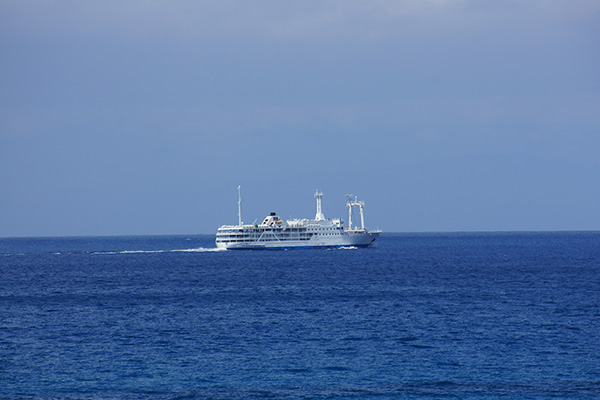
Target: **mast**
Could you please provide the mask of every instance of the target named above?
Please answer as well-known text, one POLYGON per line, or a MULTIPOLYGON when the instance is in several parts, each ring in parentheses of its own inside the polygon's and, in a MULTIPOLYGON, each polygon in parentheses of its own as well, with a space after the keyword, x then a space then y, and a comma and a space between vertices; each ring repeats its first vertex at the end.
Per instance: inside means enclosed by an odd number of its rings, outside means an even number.
POLYGON ((348 224, 348 230, 352 230, 352 196, 351 194, 347 194, 346 196, 348 199, 348 201, 347 205, 349 209, 348 224))
POLYGON ((364 217, 363 210, 364 202, 360 201, 362 202, 358 202, 359 207, 359 211, 361 220, 361 229, 364 230, 365 228, 364 221, 364 217))
POLYGON ((240 227, 243 226, 241 214, 241 185, 239 185, 238 188, 238 224, 240 227))
POLYGON ((315 220, 317 221, 321 221, 325 219, 323 214, 322 211, 321 199, 323 195, 324 194, 317 189, 315 193, 316 201, 316 208, 317 206, 315 220))

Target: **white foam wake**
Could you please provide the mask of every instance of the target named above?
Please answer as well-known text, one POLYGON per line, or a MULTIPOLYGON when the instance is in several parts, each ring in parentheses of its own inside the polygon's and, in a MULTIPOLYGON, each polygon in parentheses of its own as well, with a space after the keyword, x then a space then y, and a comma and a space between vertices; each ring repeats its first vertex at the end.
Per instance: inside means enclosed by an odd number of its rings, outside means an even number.
POLYGON ((216 248, 218 247, 212 248, 205 248, 199 247, 201 248, 190 249, 172 250, 169 252, 216 252, 225 251, 228 249, 224 248, 216 248))
POLYGON ((201 247, 199 248, 185 249, 163 250, 130 250, 116 251, 98 252, 94 252, 90 254, 101 255, 127 254, 144 254, 161 253, 184 252, 212 252, 225 251, 228 249, 222 248, 205 248, 201 247))

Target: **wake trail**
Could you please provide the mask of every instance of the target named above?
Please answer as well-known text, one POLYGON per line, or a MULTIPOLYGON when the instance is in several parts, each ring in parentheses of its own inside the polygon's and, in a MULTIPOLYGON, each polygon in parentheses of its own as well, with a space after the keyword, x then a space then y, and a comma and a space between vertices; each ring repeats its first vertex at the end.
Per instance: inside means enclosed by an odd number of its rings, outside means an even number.
POLYGON ((90 254, 99 255, 103 255, 126 254, 143 254, 166 253, 179 253, 177 252, 192 253, 217 252, 225 251, 228 249, 222 248, 205 248, 201 247, 199 248, 184 249, 162 250, 131 250, 113 251, 97 252, 93 252, 90 254))

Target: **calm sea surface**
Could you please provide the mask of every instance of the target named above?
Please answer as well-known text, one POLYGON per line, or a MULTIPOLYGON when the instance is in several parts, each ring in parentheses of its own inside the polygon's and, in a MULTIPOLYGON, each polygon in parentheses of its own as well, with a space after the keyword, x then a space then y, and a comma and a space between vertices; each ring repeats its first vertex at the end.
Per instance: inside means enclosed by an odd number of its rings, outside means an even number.
POLYGON ((600 399, 600 232, 594 232, 547 233, 383 234, 375 248, 336 250, 248 251, 214 251, 214 236, 196 236, 0 239, 0 399, 52 399, 323 399, 600 399))

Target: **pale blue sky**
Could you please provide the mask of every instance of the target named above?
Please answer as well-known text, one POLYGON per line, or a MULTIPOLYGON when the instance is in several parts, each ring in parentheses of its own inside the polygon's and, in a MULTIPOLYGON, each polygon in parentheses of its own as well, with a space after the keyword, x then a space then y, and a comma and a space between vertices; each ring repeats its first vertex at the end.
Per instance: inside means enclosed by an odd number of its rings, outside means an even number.
POLYGON ((324 192, 323 209, 326 217, 345 216, 345 194, 350 191, 366 202, 366 225, 394 232, 520 230, 598 230, 600 221, 600 1, 569 0, 245 1, 53 1, 3 0, 0 7, 0 236, 19 236, 213 233, 220 224, 237 222, 237 185, 242 184, 244 200, 243 219, 248 223, 273 210, 285 217, 314 217, 316 187, 324 192))

